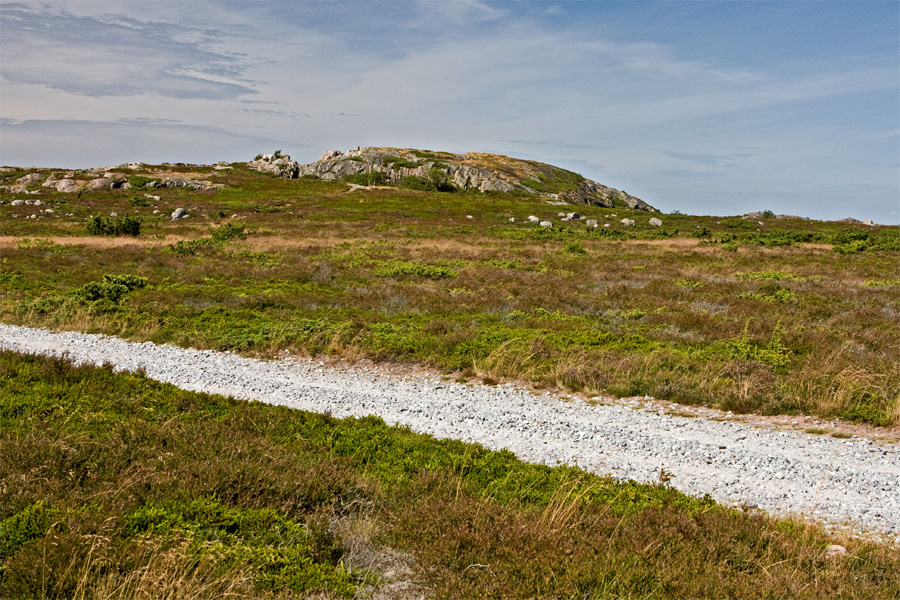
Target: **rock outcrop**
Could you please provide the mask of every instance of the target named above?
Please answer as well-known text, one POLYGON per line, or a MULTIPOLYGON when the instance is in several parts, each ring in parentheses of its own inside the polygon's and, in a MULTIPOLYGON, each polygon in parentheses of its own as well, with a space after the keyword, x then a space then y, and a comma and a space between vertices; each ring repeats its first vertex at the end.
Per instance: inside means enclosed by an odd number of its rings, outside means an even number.
POLYGON ((278 177, 293 178, 298 177, 298 164, 292 161, 290 155, 283 155, 279 152, 271 154, 267 154, 259 156, 249 163, 250 167, 255 169, 260 172, 266 172, 278 177))
POLYGON ((653 207, 636 197, 585 178, 577 174, 551 165, 494 154, 477 153, 457 154, 409 149, 369 147, 343 152, 332 150, 326 151, 318 161, 308 164, 299 164, 292 161, 289 156, 278 153, 259 156, 248 165, 252 168, 280 177, 295 178, 307 176, 325 180, 368 177, 372 182, 398 185, 415 178, 440 189, 451 186, 464 190, 476 189, 482 192, 523 192, 529 194, 539 194, 571 204, 584 204, 610 207, 623 204, 635 209, 656 212, 653 207))

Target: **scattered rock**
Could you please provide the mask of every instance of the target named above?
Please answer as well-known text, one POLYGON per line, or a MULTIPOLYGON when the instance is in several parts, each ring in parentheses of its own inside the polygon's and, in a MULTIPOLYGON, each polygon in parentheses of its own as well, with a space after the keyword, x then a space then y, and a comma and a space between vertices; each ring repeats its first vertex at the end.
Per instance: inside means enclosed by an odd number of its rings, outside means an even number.
POLYGON ((540 221, 539 225, 544 228, 552 228, 552 222, 548 221, 540 221))
POLYGON ((660 219, 654 217, 649 220, 649 224, 652 226, 656 227, 660 227, 664 224, 663 223, 660 219))
POLYGON ((612 226, 608 223, 607 223, 602 227, 606 228, 610 228, 612 226))
POLYGON ((178 208, 171 214, 171 218, 172 220, 176 220, 187 217, 187 211, 183 208, 178 208))
POLYGON ((597 220, 592 219, 588 219, 587 221, 586 219, 586 226, 590 228, 597 228, 599 224, 597 220))
POLYGON ((874 224, 873 220, 869 219, 863 221, 863 224, 866 225, 870 226, 874 226, 874 224))
POLYGON ((542 220, 536 216, 532 215, 531 215, 526 219, 530 222, 534 223, 538 223, 542 220))
POLYGON ((826 558, 831 559, 845 556, 849 553, 843 545, 833 544, 826 549, 825 556, 826 558))
POLYGON ((13 200, 10 204, 11 206, 15 206, 24 205, 25 203, 25 201, 20 199, 15 199, 17 200, 13 200))
POLYGON ((512 216, 509 220, 509 222, 513 223, 517 220, 513 217, 512 216))
POLYGON ((619 222, 621 223, 627 227, 631 227, 635 226, 635 221, 632 219, 624 218, 619 222))
POLYGON ((571 212, 573 213, 568 213, 565 215, 567 219, 571 221, 574 220, 578 220, 582 219, 580 214, 576 212, 571 212))

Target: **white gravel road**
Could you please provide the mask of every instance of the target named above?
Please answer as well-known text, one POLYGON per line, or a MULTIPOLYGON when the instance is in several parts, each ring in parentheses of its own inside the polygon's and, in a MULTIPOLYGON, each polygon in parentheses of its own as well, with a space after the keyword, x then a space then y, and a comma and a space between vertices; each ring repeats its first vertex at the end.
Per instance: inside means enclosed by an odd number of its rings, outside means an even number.
POLYGON ((105 336, 39 330, 0 324, 0 348, 49 355, 66 355, 78 363, 111 364, 119 370, 143 370, 148 377, 191 390, 217 393, 332 414, 338 417, 376 414, 391 424, 400 424, 437 437, 474 441, 492 449, 507 448, 526 461, 550 464, 567 463, 601 474, 647 482, 658 481, 661 469, 672 475, 670 485, 690 495, 708 494, 722 503, 751 505, 773 513, 804 515, 872 537, 895 540, 900 532, 900 448, 895 444, 880 444, 864 438, 841 439, 703 418, 674 416, 626 402, 595 405, 503 386, 464 385, 428 376, 395 376, 382 369, 335 369, 313 360, 261 361, 230 354, 132 342, 105 336))

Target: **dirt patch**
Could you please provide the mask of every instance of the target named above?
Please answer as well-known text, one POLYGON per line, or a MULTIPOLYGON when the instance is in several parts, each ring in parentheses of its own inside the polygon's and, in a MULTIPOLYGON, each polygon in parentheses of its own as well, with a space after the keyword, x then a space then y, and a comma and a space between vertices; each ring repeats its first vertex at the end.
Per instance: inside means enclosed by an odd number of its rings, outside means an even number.
POLYGON ((667 238, 669 239, 649 240, 626 240, 625 244, 641 244, 653 246, 672 247, 695 247, 700 245, 702 241, 696 238, 667 238))
MULTIPOLYGON (((183 240, 194 239, 190 237, 174 235, 168 235, 163 238, 155 238, 109 237, 73 236, 41 237, 32 238, 36 240, 46 240, 59 245, 79 245, 98 248, 108 248, 128 246, 153 247, 160 246, 183 240)), ((8 236, 0 236, 0 248, 11 247, 22 241, 26 237, 8 236)))

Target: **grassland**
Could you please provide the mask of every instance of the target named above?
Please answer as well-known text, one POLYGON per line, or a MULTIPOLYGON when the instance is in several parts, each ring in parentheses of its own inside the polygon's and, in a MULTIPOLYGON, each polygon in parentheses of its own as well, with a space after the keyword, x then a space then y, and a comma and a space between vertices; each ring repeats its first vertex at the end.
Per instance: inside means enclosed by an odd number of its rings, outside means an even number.
MULTIPOLYGON (((413 362, 441 369, 459 378, 493 381, 516 378, 593 395, 648 395, 676 402, 767 414, 802 413, 891 427, 900 422, 900 327, 898 317, 900 234, 896 228, 790 219, 661 215, 663 227, 649 226, 651 214, 626 208, 575 207, 584 217, 598 219, 602 227, 592 231, 581 222, 561 222, 556 215, 573 209, 548 205, 544 198, 520 194, 443 193, 390 188, 349 191, 345 183, 271 178, 234 164, 230 170, 168 165, 147 167, 147 174, 186 172, 227 186, 223 189, 197 192, 179 188, 152 190, 158 201, 138 189, 68 194, 41 190, 38 195, 4 194, 0 214, 0 242, 2 246, 0 319, 9 323, 87 330, 161 342, 272 355, 282 352, 413 362), (140 235, 87 236, 87 231, 124 231, 140 220, 140 235), (556 222, 550 231, 526 222, 529 214, 556 222), (42 198, 43 206, 11 206, 9 200, 42 198), (122 288, 117 277, 143 278, 141 285, 122 288), (182 206, 190 216, 173 222, 168 214, 182 206), (635 219, 636 227, 624 227, 621 218, 635 219)), ((3 173, 3 183, 12 182, 25 171, 3 173)))
POLYGON ((379 588, 384 597, 487 598, 897 598, 900 561, 895 549, 854 538, 837 539, 849 552, 844 556, 826 557, 827 546, 836 540, 814 525, 723 507, 707 499, 689 498, 666 486, 620 483, 569 468, 523 464, 507 452, 490 452, 477 445, 440 440, 383 424, 378 418, 344 419, 185 391, 132 374, 117 374, 107 367, 74 367, 62 360, 2 352, 0 362, 0 596, 6 598, 129 598, 189 597, 320 598, 363 597, 379 588))

